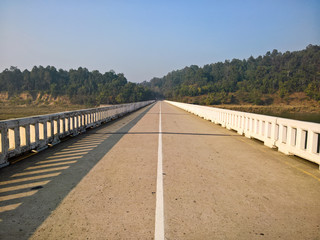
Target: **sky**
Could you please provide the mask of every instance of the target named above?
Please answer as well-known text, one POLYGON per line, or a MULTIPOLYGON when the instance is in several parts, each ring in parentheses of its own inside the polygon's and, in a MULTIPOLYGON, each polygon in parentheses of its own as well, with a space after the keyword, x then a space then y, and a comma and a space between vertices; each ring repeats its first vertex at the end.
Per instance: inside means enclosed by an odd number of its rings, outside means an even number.
POLYGON ((310 44, 320 45, 320 0, 200 0, 163 0, 159 1, 145 0, 100 0, 0 0, 0 71, 15 66, 22 70, 26 69, 31 70, 33 66, 52 66, 68 70, 72 68, 85 67, 91 71, 98 70, 102 73, 113 70, 117 73, 123 73, 128 80, 132 82, 148 81, 154 77, 161 77, 172 71, 192 65, 200 66, 221 61, 236 59, 246 59, 252 56, 256 57, 274 49, 282 52, 301 50, 310 44))

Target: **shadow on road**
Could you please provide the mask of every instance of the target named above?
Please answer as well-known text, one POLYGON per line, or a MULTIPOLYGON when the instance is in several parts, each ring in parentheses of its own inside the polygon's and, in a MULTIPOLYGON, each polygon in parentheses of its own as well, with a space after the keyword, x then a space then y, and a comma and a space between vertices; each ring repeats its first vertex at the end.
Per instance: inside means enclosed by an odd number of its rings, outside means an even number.
MULTIPOLYGON (((172 132, 161 132, 163 135, 187 135, 204 136, 213 136, 230 137, 240 136, 242 135, 238 135, 234 134, 235 135, 229 134, 216 134, 198 133, 190 133, 172 132)), ((117 135, 118 134, 123 135, 127 134, 132 135, 139 135, 150 134, 154 134, 158 135, 160 132, 108 132, 104 133, 94 133, 97 134, 113 134, 117 135)))
POLYGON ((113 121, 98 128, 87 131, 85 134, 70 139, 54 147, 26 159, 15 164, 0 170, 0 239, 28 239, 33 233, 69 193, 87 174, 118 141, 148 112, 153 105, 151 105, 135 112, 126 117, 113 121), (112 134, 104 133, 104 131, 110 131, 110 127, 118 134, 112 134))
MULTIPOLYGON (((168 113, 162 112, 161 115, 181 115, 194 116, 192 114, 188 113, 168 113)), ((146 113, 149 114, 154 114, 158 115, 161 113, 157 112, 159 113, 146 113)))

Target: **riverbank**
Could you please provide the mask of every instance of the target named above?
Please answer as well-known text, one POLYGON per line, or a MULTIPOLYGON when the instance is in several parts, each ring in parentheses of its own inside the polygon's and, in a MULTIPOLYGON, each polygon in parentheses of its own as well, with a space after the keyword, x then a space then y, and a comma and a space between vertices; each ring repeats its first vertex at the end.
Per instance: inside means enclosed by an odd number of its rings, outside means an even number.
POLYGON ((83 109, 88 108, 83 105, 12 105, 6 104, 8 105, 0 105, 0 121, 9 119, 26 117, 33 116, 55 113, 69 111, 83 109))
POLYGON ((275 116, 286 118, 299 120, 304 121, 315 122, 320 123, 320 107, 317 105, 312 106, 310 105, 293 105, 275 104, 266 106, 250 105, 230 105, 224 104, 226 105, 212 105, 212 107, 227 109, 238 111, 254 113, 266 115, 275 116))
MULTIPOLYGON (((262 106, 246 104, 233 105, 225 104, 220 105, 210 105, 213 107, 233 110, 238 111, 247 112, 280 117, 305 121, 320 123, 320 106, 316 104, 315 105, 307 104, 285 105, 287 104, 274 104, 266 106, 262 106)), ((23 105, 5 104, 1 103, 0 106, 0 121, 3 120, 15 118, 19 118, 31 116, 41 115, 60 112, 84 109, 90 107, 83 105, 61 104, 37 104, 23 105)))

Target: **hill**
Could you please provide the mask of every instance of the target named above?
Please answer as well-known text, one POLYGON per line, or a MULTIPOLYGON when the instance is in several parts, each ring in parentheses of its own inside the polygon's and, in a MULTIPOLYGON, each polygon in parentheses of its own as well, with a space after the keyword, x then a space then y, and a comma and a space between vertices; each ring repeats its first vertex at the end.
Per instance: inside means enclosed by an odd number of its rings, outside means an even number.
POLYGON ((305 103, 320 105, 320 46, 314 45, 308 45, 305 50, 284 53, 274 50, 256 58, 251 57, 242 60, 236 59, 204 65, 203 67, 192 65, 183 69, 173 71, 161 78, 154 78, 149 81, 139 84, 128 82, 122 73, 116 74, 113 70, 102 74, 98 71, 89 71, 85 68, 72 69, 68 71, 50 66, 44 67, 36 66, 30 71, 26 70, 22 71, 15 67, 3 71, 0 75, 0 92, 7 94, 7 99, 15 99, 22 94, 28 94, 34 99, 44 99, 40 96, 50 96, 48 101, 64 96, 73 104, 84 104, 89 105, 112 104, 147 100, 157 98, 164 98, 173 100, 207 105, 236 104, 266 105, 283 103, 288 104, 299 101, 305 103))
POLYGON ((310 101, 320 101, 320 46, 314 45, 308 45, 305 50, 284 53, 274 50, 256 58, 252 57, 242 60, 236 59, 210 64, 200 67, 196 65, 192 65, 181 70, 172 71, 162 78, 154 78, 149 82, 144 82, 143 85, 148 87, 157 94, 167 99, 208 105, 221 104, 241 104, 246 103, 260 105, 268 105, 273 103, 274 99, 279 98, 288 104, 293 93, 303 93, 310 101))
POLYGON ((111 104, 133 102, 154 99, 152 92, 146 87, 139 84, 128 82, 122 73, 117 74, 113 71, 106 72, 103 74, 98 71, 88 71, 88 69, 80 67, 76 70, 72 68, 68 71, 60 69, 58 71, 54 66, 41 67, 36 66, 30 71, 26 70, 22 71, 15 67, 12 67, 3 71, 0 75, 0 92, 7 94, 9 100, 19 97, 23 93, 33 96, 33 100, 39 99, 39 96, 49 95, 51 100, 61 96, 67 96, 69 101, 74 104, 84 104, 88 105, 111 104))

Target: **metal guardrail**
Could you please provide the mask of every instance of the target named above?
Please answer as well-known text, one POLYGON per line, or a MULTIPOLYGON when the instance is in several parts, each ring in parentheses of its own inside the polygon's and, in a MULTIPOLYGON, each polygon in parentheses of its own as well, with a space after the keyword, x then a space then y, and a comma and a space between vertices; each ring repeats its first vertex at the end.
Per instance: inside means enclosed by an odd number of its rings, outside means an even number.
POLYGON ((112 120, 150 104, 154 102, 155 101, 148 101, 117 105, 106 107, 88 109, 73 111, 44 115, 0 121, 0 168, 8 165, 9 163, 8 158, 14 157, 31 150, 41 151, 49 146, 47 145, 54 145, 60 142, 60 139, 69 136, 74 136, 86 131, 87 128, 95 127, 112 120))
POLYGON ((239 134, 244 135, 249 138, 254 138, 264 142, 265 145, 271 148, 278 148, 278 151, 288 155, 295 155, 305 159, 316 163, 320 165, 320 124, 282 118, 263 115, 230 110, 190 104, 169 101, 165 101, 171 104, 217 124, 219 124, 223 127, 237 131, 239 134))

